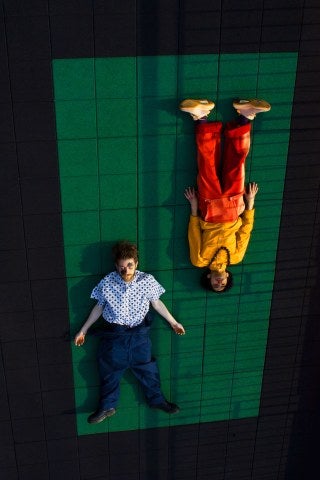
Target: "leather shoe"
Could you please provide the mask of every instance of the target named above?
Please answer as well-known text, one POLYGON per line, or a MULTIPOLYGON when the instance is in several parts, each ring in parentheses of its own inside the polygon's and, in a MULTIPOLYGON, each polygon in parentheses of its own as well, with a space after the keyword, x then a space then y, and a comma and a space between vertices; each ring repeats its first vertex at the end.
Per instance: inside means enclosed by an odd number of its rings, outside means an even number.
POLYGON ((158 409, 159 409, 169 414, 174 414, 179 412, 180 410, 180 408, 176 404, 169 402, 166 399, 165 401, 159 404, 155 404, 151 405, 151 408, 158 409))
POLYGON ((271 105, 266 101, 261 99, 257 99, 241 100, 241 99, 233 102, 233 106, 237 111, 240 114, 250 120, 252 120, 255 118, 256 114, 266 112, 271 109, 271 105))
POLYGON ((116 413, 116 409, 114 408, 108 408, 110 409, 102 410, 104 409, 99 409, 90 415, 87 420, 88 423, 93 424, 99 423, 106 419, 106 418, 110 417, 116 413))
POLYGON ((212 101, 205 99, 185 99, 180 103, 179 108, 180 110, 190 114, 193 120, 198 120, 204 118, 208 116, 215 105, 212 101))

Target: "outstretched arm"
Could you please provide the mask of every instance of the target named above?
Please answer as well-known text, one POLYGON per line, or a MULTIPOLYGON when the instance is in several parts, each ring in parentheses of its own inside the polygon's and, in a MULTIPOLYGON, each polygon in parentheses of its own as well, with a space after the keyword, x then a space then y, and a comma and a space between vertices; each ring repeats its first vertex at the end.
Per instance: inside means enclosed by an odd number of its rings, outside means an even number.
POLYGON ((194 188, 192 187, 188 187, 187 189, 186 187, 184 194, 185 198, 189 201, 191 209, 191 215, 194 216, 198 216, 198 199, 194 188))
POLYGON ((179 323, 176 321, 162 301, 158 299, 159 300, 151 301, 151 304, 156 311, 167 321, 175 332, 179 335, 183 335, 185 334, 185 330, 183 326, 179 323))
POLYGON ((253 182, 249 182, 247 186, 244 195, 244 199, 246 207, 244 208, 247 210, 252 210, 254 207, 255 197, 259 189, 257 183, 253 182))
POLYGON ((86 321, 79 332, 77 333, 75 337, 74 342, 76 346, 80 346, 84 344, 87 331, 92 325, 94 323, 99 319, 102 313, 103 309, 103 307, 97 304, 93 307, 93 308, 86 321))

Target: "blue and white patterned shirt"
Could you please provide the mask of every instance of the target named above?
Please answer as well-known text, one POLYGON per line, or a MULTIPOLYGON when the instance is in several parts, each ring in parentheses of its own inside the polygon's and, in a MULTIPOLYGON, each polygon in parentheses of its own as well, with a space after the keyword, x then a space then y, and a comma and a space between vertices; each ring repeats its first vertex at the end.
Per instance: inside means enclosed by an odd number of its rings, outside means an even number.
POLYGON ((152 275, 136 270, 134 278, 131 282, 125 282, 116 271, 112 272, 103 278, 93 290, 91 294, 91 298, 96 299, 99 305, 103 307, 102 317, 108 322, 133 327, 141 323, 149 310, 150 302, 157 300, 166 291, 155 279, 152 275))

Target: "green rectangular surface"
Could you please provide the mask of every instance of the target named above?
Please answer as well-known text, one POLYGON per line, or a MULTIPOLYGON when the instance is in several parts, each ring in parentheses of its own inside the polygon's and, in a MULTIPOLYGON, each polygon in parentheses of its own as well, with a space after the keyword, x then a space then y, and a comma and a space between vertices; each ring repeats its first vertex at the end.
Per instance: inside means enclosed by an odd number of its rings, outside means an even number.
POLYGON ((180 405, 182 411, 174 417, 147 408, 139 386, 129 371, 121 381, 121 397, 116 415, 98 426, 87 425, 87 416, 96 408, 99 392, 99 382, 95 360, 97 340, 89 336, 83 348, 73 348, 73 362, 78 431, 79 435, 216 421, 257 416, 259 407, 284 184, 297 60, 296 53, 239 54, 71 59, 53 61, 53 69, 66 271, 71 328, 74 333, 81 326, 93 305, 89 297, 91 290, 106 273, 112 269, 111 245, 123 238, 139 243, 140 269, 152 273, 166 289, 163 299, 176 318, 186 326, 186 335, 178 338, 159 317, 155 319, 151 334, 154 353, 158 359, 164 394, 180 405), (193 124, 188 115, 178 112, 178 102, 188 97, 213 99, 217 105, 209 119, 227 121, 235 117, 231 99, 238 97, 263 97, 272 104, 272 110, 264 115, 259 115, 253 123, 252 146, 246 165, 247 181, 256 181, 260 188, 256 203, 256 219, 251 241, 244 262, 233 267, 234 287, 223 295, 208 294, 199 287, 200 271, 190 264, 187 237, 189 207, 183 195, 184 187, 196 183, 196 161, 193 124))

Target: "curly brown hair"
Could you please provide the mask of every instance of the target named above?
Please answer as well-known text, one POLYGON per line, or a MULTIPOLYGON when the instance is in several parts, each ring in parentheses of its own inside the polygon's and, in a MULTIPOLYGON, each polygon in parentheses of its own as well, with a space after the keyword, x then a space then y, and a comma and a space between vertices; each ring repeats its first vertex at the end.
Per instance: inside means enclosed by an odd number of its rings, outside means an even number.
POLYGON ((136 245, 128 241, 119 241, 114 245, 112 250, 115 262, 119 260, 129 259, 133 258, 136 264, 138 261, 138 250, 136 245))

